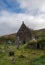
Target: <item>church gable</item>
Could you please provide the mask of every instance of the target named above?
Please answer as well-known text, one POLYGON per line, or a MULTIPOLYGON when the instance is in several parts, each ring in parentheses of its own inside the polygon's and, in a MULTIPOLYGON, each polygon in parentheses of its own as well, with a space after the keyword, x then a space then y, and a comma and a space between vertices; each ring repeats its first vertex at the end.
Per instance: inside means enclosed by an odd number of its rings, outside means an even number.
POLYGON ((19 30, 20 31, 18 31, 16 36, 20 38, 18 39, 23 42, 26 42, 32 39, 33 36, 32 33, 31 29, 28 28, 24 23, 25 22, 23 22, 19 30))

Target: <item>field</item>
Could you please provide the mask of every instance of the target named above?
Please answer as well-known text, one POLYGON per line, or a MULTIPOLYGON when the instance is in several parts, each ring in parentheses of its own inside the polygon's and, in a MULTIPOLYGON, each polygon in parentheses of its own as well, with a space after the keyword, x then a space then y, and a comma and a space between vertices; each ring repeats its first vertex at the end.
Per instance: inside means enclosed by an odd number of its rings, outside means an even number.
POLYGON ((0 45, 0 65, 45 65, 45 50, 35 49, 27 49, 26 50, 25 45, 20 46, 19 49, 18 48, 17 50, 15 45, 0 45), (14 52, 14 56, 9 56, 9 52, 12 51, 14 52), (12 61, 13 57, 15 61, 15 62, 12 61))

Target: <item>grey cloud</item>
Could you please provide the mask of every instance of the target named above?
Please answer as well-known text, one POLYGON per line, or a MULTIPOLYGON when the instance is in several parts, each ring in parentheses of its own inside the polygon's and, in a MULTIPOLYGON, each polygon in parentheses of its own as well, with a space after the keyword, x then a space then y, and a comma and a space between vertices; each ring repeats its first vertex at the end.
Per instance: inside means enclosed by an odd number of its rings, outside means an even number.
POLYGON ((23 8, 27 8, 28 13, 30 13, 32 15, 37 15, 43 12, 45 12, 45 0, 16 0, 20 3, 20 7, 23 8))
POLYGON ((27 26, 28 27, 34 29, 38 29, 45 28, 45 15, 43 14, 36 16, 35 16, 28 14, 24 14, 20 13, 20 14, 15 13, 11 13, 7 11, 2 11, 2 16, 0 16, 0 35, 3 35, 17 32, 19 29, 22 23, 23 20, 24 22, 27 26))
POLYGON ((0 36, 13 33, 16 33, 18 29, 18 27, 14 27, 14 28, 9 26, 7 23, 3 23, 1 24, 0 25, 0 36))

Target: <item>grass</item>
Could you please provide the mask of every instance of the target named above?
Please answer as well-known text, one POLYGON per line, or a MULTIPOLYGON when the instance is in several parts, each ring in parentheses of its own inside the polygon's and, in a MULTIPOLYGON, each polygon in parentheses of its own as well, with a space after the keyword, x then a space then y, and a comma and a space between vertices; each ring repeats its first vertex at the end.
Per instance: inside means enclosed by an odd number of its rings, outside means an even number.
POLYGON ((45 65, 45 56, 41 56, 41 57, 35 60, 34 60, 32 65, 45 65))
POLYGON ((43 65, 45 65, 45 61, 43 59, 45 58, 43 57, 45 55, 44 53, 44 50, 39 50, 39 49, 38 50, 37 49, 25 49, 24 47, 25 47, 25 45, 23 46, 22 44, 19 48, 19 49, 16 49, 15 45, 0 45, 0 65, 39 65, 40 64, 40 65, 43 63, 43 65), (10 51, 14 51, 15 54, 14 54, 14 59, 17 61, 14 64, 12 62, 13 57, 10 57, 9 54, 10 51), (20 58, 21 55, 23 56, 20 58), (24 56, 24 57, 23 57, 24 56), (22 57, 23 57, 23 58, 22 57))

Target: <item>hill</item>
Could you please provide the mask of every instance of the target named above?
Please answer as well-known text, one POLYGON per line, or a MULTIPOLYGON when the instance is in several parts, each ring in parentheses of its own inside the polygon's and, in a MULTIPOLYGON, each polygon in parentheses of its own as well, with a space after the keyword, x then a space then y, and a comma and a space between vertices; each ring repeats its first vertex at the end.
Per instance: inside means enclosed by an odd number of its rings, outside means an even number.
POLYGON ((45 37, 45 29, 41 29, 39 30, 35 30, 34 33, 36 36, 37 37, 39 38, 40 36, 41 38, 45 37))
POLYGON ((16 37, 16 33, 11 34, 2 36, 0 36, 0 44, 2 44, 8 41, 9 40, 15 42, 16 37))
MULTIPOLYGON (((38 36, 42 36, 40 37, 44 36, 45 38, 45 29, 38 29, 40 30, 35 30, 33 31, 34 35, 38 36)), ((2 36, 0 37, 8 38, 12 38, 13 40, 16 36, 16 33, 11 34, 2 36)))
POLYGON ((7 38, 10 38, 14 39, 16 37, 16 33, 11 34, 2 36, 2 37, 9 39, 7 38))
MULTIPOLYGON (((15 41, 16 37, 16 33, 12 33, 14 34, 5 35, 0 37, 0 43, 4 42, 2 43, 4 43, 5 40, 9 40, 13 41, 11 40, 15 41)), ((41 29, 39 30, 34 30, 33 33, 37 38, 41 38, 39 37, 44 38, 45 38, 45 29, 41 29)))

